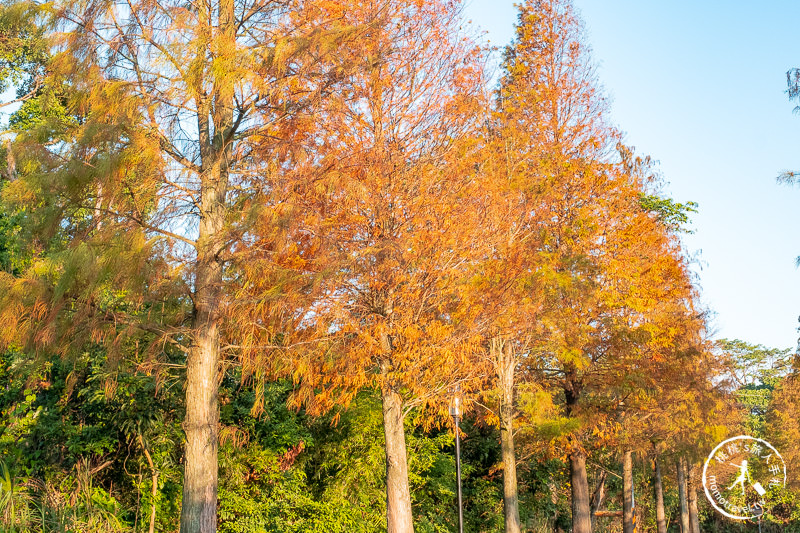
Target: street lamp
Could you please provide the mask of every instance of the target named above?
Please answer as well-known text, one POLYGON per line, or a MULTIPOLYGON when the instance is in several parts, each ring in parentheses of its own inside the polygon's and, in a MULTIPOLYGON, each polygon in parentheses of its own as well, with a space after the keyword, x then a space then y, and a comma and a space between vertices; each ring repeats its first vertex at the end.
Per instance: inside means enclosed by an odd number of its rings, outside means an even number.
POLYGON ((461 475, 460 443, 459 420, 462 410, 460 391, 460 387, 456 386, 450 405, 449 411, 454 420, 455 428, 456 459, 457 477, 458 516, 459 529, 459 533, 463 533, 463 505, 462 498, 461 475))

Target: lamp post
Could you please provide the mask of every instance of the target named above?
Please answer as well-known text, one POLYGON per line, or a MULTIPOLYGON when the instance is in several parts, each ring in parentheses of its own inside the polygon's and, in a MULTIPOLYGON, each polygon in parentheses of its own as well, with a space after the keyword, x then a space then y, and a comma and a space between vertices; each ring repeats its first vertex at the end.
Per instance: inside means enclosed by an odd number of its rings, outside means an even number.
POLYGON ((449 411, 454 420, 455 428, 456 461, 457 477, 458 518, 459 529, 459 533, 463 533, 463 505, 462 498, 461 475, 460 444, 459 423, 459 419, 461 415, 461 405, 460 388, 457 387, 454 392, 449 411))

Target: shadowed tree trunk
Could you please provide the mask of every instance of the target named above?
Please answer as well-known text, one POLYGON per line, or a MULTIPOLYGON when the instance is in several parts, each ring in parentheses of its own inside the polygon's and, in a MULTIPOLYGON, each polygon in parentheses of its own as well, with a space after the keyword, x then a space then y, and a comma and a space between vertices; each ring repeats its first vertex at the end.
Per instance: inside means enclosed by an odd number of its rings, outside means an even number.
POLYGON ((197 283, 200 288, 195 292, 195 341, 187 359, 186 414, 184 429, 186 436, 183 499, 181 517, 181 533, 214 533, 216 529, 218 422, 219 417, 217 375, 220 346, 218 329, 220 293, 222 274, 221 264, 203 254, 198 265, 197 283))
POLYGON ((159 473, 155 466, 153 459, 146 446, 143 438, 141 434, 138 434, 138 439, 151 471, 151 511, 150 515, 148 533, 155 533, 156 510, 157 512, 158 483, 159 473))
POLYGON ((590 504, 591 514, 591 527, 594 531, 596 522, 596 514, 602 505, 605 494, 605 484, 607 477, 607 473, 605 470, 601 470, 594 493, 592 495, 590 504))
POLYGON ((667 533, 667 525, 664 505, 663 486, 658 453, 656 452, 653 457, 654 476, 653 479, 654 492, 656 515, 656 519, 657 533, 667 533))
POLYGON ((690 525, 690 533, 700 533, 699 517, 698 510, 698 501, 696 481, 696 476, 690 471, 688 482, 688 501, 690 525))
POLYGON ((197 282, 200 287, 195 294, 196 307, 195 318, 195 341, 187 359, 186 415, 184 430, 186 434, 183 503, 181 518, 181 533, 212 533, 216 531, 218 424, 219 417, 217 376, 220 347, 218 325, 222 269, 220 263, 203 254, 198 267, 197 282))
MULTIPOLYGON (((578 442, 572 442, 573 449, 569 456, 572 505, 572 515, 573 533, 591 533, 591 514, 590 499, 586 466, 586 454, 580 447, 578 442)), ((565 395, 567 416, 574 416, 583 385, 574 366, 567 365, 563 387, 565 395)))
POLYGON ((569 455, 570 467, 570 474, 572 498, 572 513, 573 533, 591 533, 591 518, 590 501, 586 465, 586 455, 581 451, 574 451, 569 455))
POLYGON ((558 506, 557 505, 559 500, 558 495, 558 487, 556 481, 551 477, 550 477, 547 484, 548 490, 550 494, 550 501, 553 506, 555 510, 552 517, 548 521, 551 530, 556 531, 555 524, 558 522, 559 516, 558 506))
POLYGON ((501 394, 500 408, 501 436, 501 446, 503 466, 504 500, 504 513, 505 533, 520 533, 521 529, 519 514, 518 491, 513 431, 514 413, 514 375, 516 368, 516 363, 511 342, 495 337, 491 342, 492 358, 496 368, 501 394))
POLYGON ((684 533, 690 533, 689 507, 687 497, 687 484, 686 465, 685 458, 681 456, 678 459, 676 467, 677 469, 678 486, 679 492, 680 522, 681 532, 684 533))
POLYGON ((623 454, 623 533, 633 533, 634 530, 633 509, 634 502, 633 497, 633 487, 632 452, 627 449, 623 454))
MULTIPOLYGON (((217 375, 220 358, 220 331, 223 273, 221 254, 223 247, 229 172, 230 140, 226 139, 233 125, 232 92, 218 87, 212 96, 198 96, 198 120, 201 163, 200 218, 198 227, 197 256, 195 271, 193 330, 194 337, 187 359, 185 432, 186 436, 183 496, 180 533, 214 533, 217 529, 218 426, 219 416, 217 375)), ((219 38, 233 50, 236 30, 233 0, 219 0, 219 38)))

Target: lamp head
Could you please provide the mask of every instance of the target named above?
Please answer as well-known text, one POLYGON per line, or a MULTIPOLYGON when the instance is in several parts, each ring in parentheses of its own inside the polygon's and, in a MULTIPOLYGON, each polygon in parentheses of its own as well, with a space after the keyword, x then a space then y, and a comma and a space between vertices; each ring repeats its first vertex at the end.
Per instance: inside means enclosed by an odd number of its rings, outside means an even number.
POLYGON ((460 417, 462 408, 461 403, 461 398, 458 390, 453 396, 450 403, 449 411, 451 416, 456 417, 460 417))

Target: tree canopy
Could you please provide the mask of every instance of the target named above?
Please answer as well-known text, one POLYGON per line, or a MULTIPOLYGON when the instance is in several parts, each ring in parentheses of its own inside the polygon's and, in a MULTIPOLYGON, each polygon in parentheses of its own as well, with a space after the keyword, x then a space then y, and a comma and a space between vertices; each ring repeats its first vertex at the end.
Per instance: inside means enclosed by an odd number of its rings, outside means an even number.
MULTIPOLYGON (((504 49, 497 79, 491 75, 493 52, 467 31, 458 0, 202 0, 57 0, 47 3, 10 0, 0 4, 0 90, 14 89, 0 167, 0 522, 3 531, 236 532, 441 532, 456 531, 454 429, 463 441, 464 517, 468 531, 635 531, 667 532, 669 515, 687 532, 732 530, 698 501, 698 466, 715 443, 740 431, 770 438, 796 456, 797 369, 789 351, 733 340, 714 342, 682 242, 698 204, 669 198, 654 160, 624 143, 620 127, 612 123, 582 22, 570 0, 527 0, 519 5, 514 41, 504 49), (447 408, 457 394, 465 409, 457 430, 447 408)), ((771 525, 791 530, 799 509, 793 487, 771 494, 780 504, 765 517, 771 525)))

